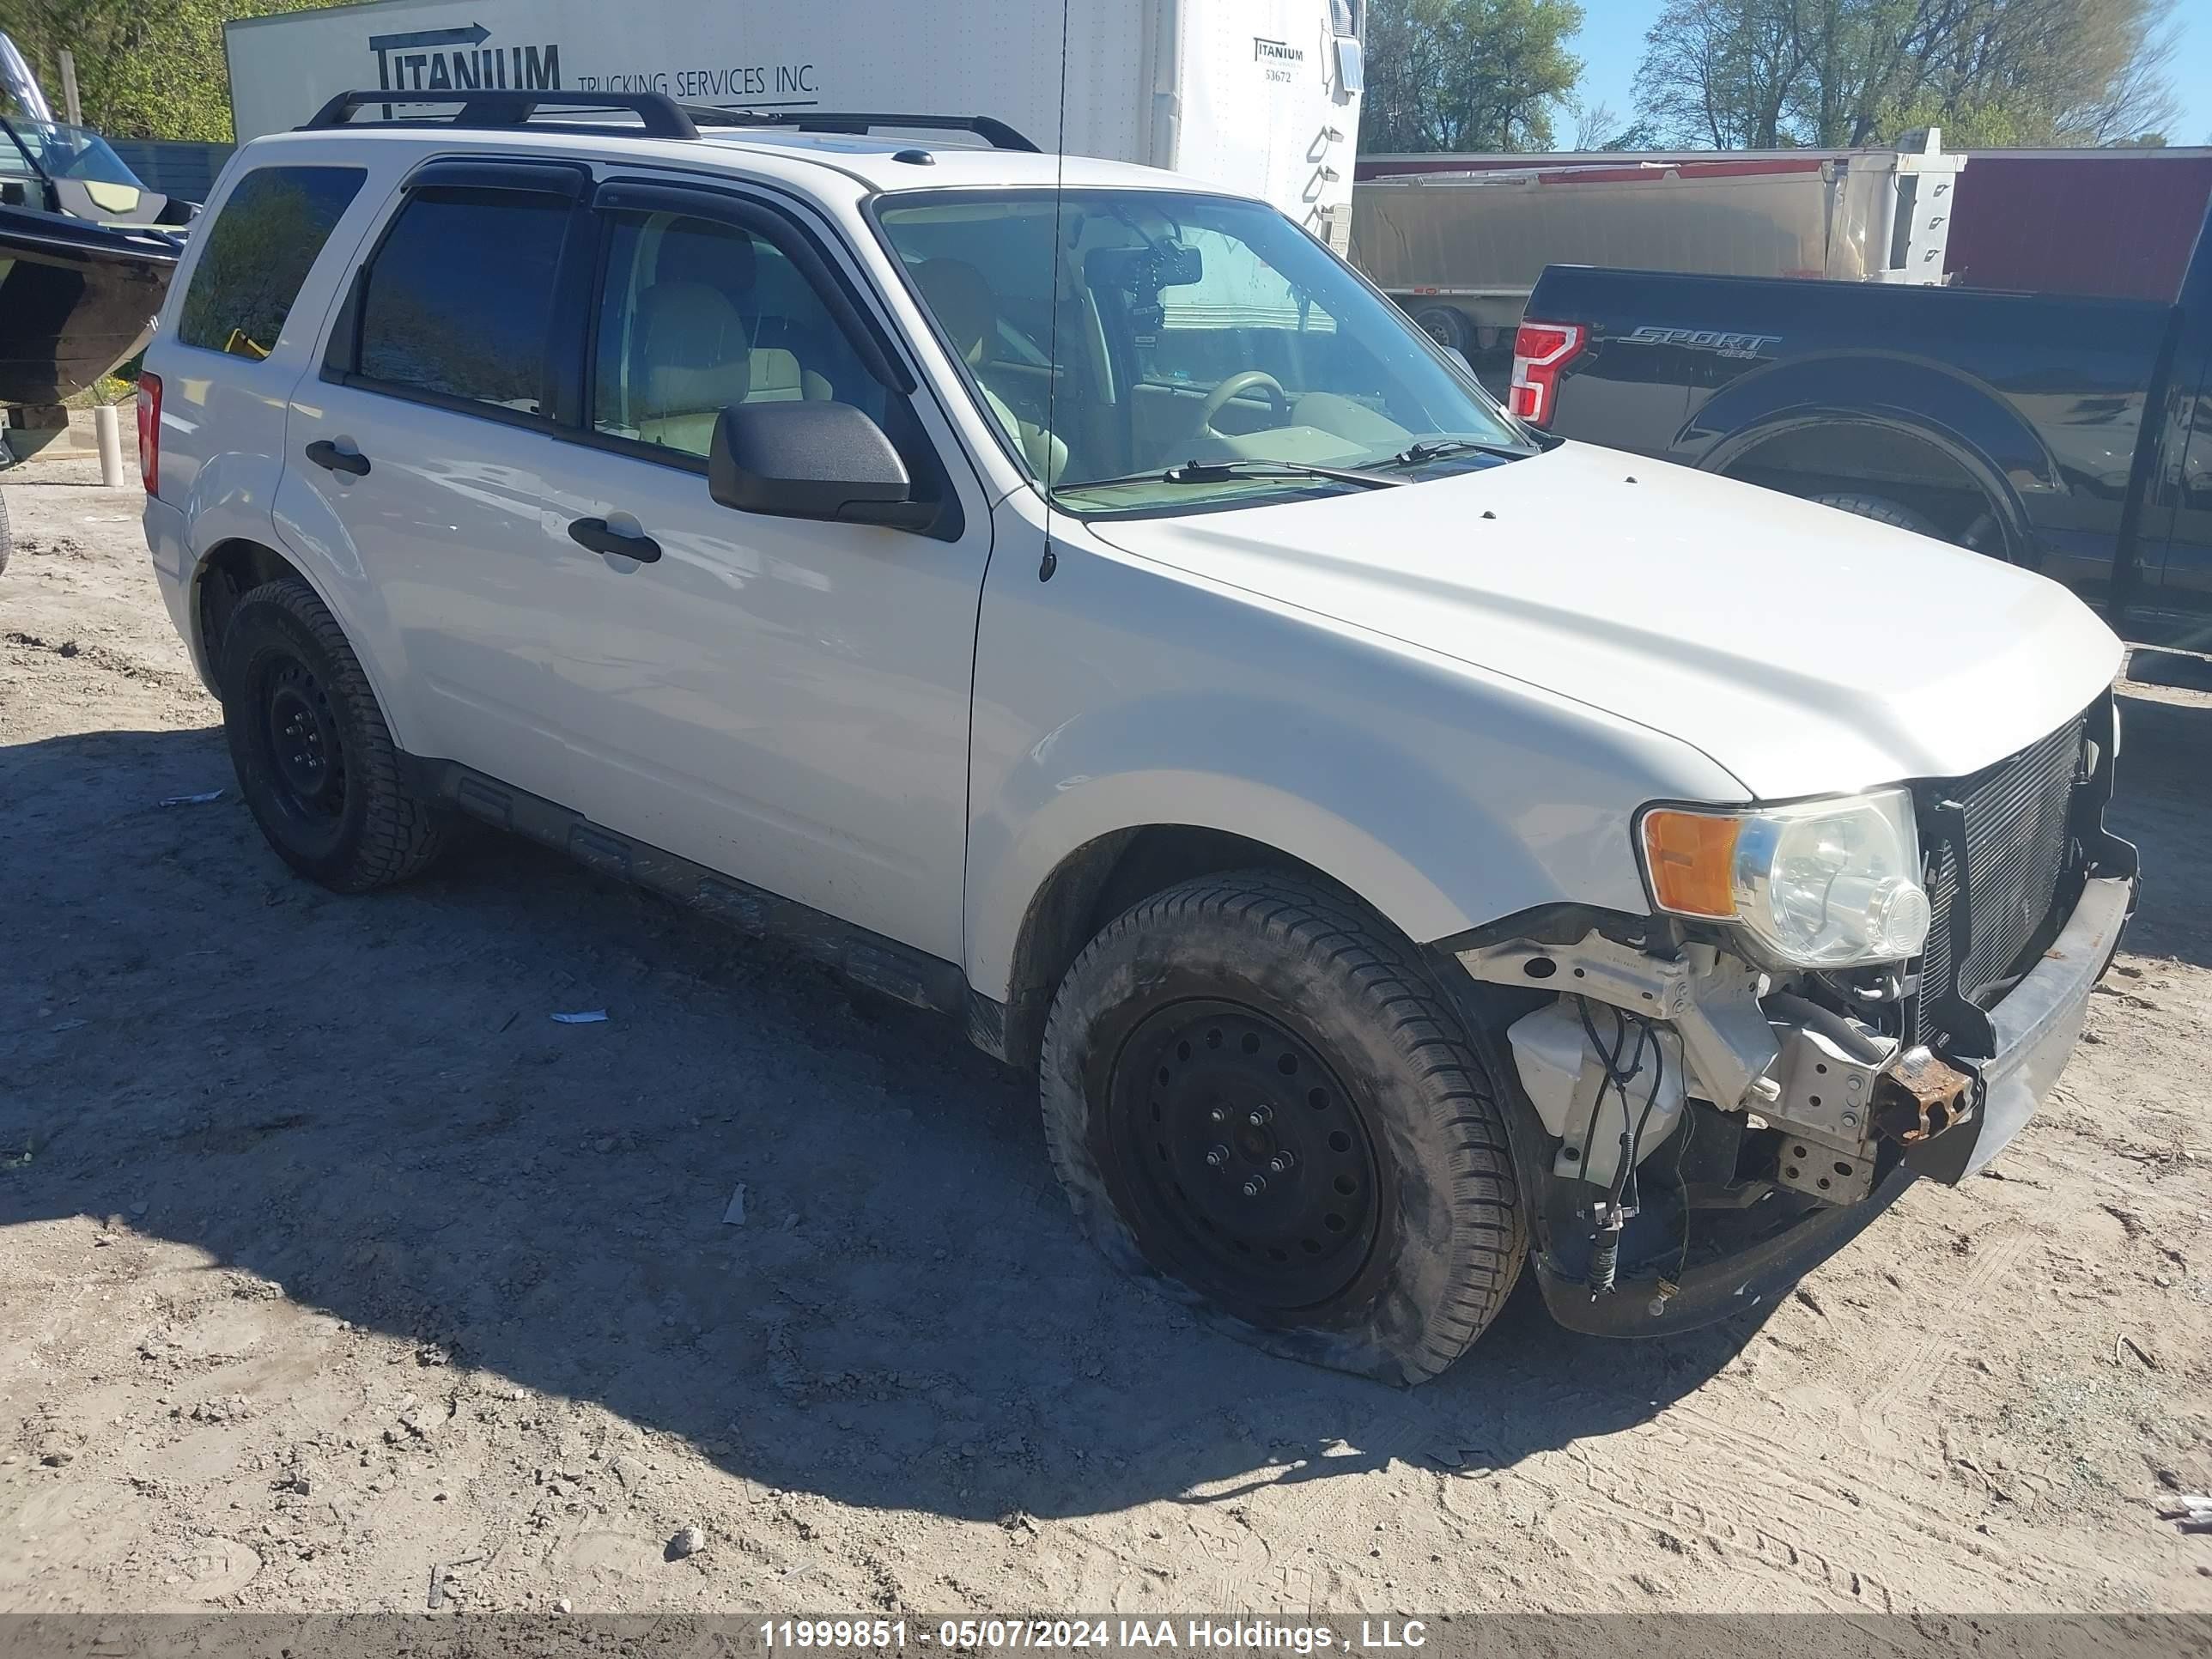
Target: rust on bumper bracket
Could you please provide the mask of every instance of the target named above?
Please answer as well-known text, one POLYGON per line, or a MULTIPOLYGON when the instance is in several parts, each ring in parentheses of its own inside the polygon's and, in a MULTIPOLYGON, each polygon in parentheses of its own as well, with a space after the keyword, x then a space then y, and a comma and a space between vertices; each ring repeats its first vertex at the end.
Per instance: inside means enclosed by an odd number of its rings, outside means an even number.
POLYGON ((1973 1114, 1978 1086, 1978 1079, 1949 1065, 1923 1045, 1906 1051, 1875 1086, 1876 1122, 1882 1133, 1908 1147, 1921 1143, 1966 1122, 1973 1114))

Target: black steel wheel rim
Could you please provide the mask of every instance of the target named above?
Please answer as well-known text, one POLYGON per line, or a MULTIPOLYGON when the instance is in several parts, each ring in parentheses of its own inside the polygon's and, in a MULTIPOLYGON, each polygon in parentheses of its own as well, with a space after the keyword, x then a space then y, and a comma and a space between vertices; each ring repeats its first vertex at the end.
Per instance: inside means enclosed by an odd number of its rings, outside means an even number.
POLYGON ((1232 1307, 1279 1316, 1325 1304, 1355 1284, 1372 1257, 1382 1211, 1380 1163, 1359 1101, 1316 1047, 1280 1021, 1239 1003, 1207 1000, 1174 1002, 1146 1016, 1121 1047, 1108 1089, 1109 1134, 1140 1244, 1157 1267, 1232 1307))
POLYGON ((309 665, 289 654, 270 664, 263 675, 258 703, 258 732, 276 803, 287 817, 304 827, 325 830, 343 817, 346 793, 344 754, 337 718, 326 690, 309 665))

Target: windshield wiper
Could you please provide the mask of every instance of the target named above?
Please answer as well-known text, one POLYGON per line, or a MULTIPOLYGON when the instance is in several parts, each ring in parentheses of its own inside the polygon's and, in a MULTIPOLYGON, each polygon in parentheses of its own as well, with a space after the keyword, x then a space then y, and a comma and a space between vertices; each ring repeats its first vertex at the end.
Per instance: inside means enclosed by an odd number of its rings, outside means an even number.
POLYGON ((1249 479, 1314 477, 1348 483, 1370 489, 1401 486, 1407 481, 1371 471, 1293 462, 1252 459, 1206 462, 1194 459, 1176 467, 1148 471, 1055 486, 1055 493, 1066 493, 1109 486, 1146 483, 1163 483, 1179 485, 1200 484, 1249 479))
POLYGON ((1509 460, 1524 459, 1539 452, 1531 448, 1466 438, 1447 437, 1417 441, 1379 465, 1418 465, 1458 453, 1476 453, 1509 460))

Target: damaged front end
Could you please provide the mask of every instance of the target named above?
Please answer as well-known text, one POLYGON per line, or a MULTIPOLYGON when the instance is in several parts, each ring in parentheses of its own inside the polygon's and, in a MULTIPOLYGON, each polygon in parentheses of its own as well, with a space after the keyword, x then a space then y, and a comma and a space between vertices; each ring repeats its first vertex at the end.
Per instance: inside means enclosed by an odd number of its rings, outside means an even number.
MULTIPOLYGON (((2118 732, 2109 696, 2064 729, 1972 777, 1915 785, 1875 804, 1911 826, 1900 838, 1918 882, 1885 876, 1878 859, 1853 866, 1848 834, 1815 823, 1796 846, 1758 850, 1781 883, 1826 871, 1823 898, 1859 879, 1863 904, 1905 911, 1917 947, 1904 959, 1811 966, 1780 960, 1777 927, 1685 913, 1684 898, 1717 904, 1718 884, 1654 883, 1655 914, 1637 918, 1565 906, 1443 943, 1472 981, 1518 994, 1503 998, 1504 1048, 1522 1088, 1508 1103, 1517 1175, 1532 1220, 1534 1271, 1553 1313, 1570 1328, 1608 1334, 1654 1334, 1705 1323, 1766 1302, 1857 1231, 1917 1174, 1956 1183, 1986 1164, 2032 1115, 2076 1044, 2090 993, 2109 963, 2136 898, 2136 852, 2102 829, 2118 732)), ((1803 957, 1846 953, 1809 934, 1783 942, 1803 957)))

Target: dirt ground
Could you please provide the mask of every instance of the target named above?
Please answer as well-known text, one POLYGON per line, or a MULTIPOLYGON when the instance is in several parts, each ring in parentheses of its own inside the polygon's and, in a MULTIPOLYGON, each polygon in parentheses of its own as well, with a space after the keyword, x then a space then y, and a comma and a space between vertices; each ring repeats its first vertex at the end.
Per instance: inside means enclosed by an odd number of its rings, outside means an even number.
POLYGON ((1958 1190, 1920 1185, 1765 1316, 1659 1343, 1607 1344, 1559 1333, 1526 1284, 1480 1347, 1437 1382, 1409 1395, 1267 1358, 1206 1332, 1080 1243, 1046 1163, 1030 1089, 969 1049, 952 1024, 868 1000, 797 960, 520 845, 492 841, 405 890, 342 900, 291 878, 239 805, 216 719, 156 598, 130 494, 93 489, 82 463, 43 463, 5 476, 18 544, 0 599, 0 1609, 861 1610, 2212 1610, 2212 1543, 2160 1516, 2174 1493, 2212 1490, 2212 1132, 2204 1102, 2212 981, 2212 696, 2129 685, 2118 830, 2142 843, 2149 896, 2057 1097, 1992 1172, 1958 1190))

